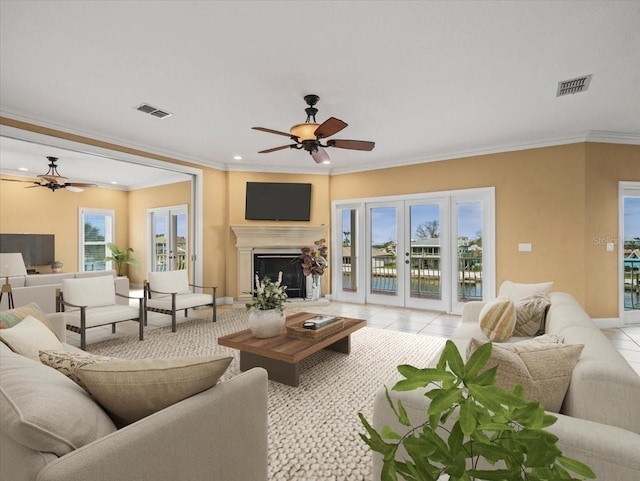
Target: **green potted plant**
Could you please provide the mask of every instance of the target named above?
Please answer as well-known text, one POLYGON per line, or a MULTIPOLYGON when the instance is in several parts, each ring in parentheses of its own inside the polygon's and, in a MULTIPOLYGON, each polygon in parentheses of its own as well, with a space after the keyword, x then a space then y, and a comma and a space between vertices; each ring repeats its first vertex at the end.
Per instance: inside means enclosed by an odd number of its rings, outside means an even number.
POLYGON ((116 265, 117 276, 123 276, 123 268, 125 264, 136 266, 138 265, 138 261, 133 258, 129 258, 129 253, 133 253, 135 251, 130 247, 122 250, 114 243, 107 243, 107 246, 113 255, 105 257, 104 261, 113 261, 116 265))
POLYGON ((409 391, 428 387, 424 395, 431 399, 424 422, 413 426, 401 401, 394 403, 387 389, 387 399, 400 424, 408 429, 401 434, 387 426, 377 432, 360 412, 359 417, 368 433, 360 435, 371 449, 383 456, 382 481, 396 481, 399 476, 408 481, 434 481, 440 479, 455 481, 487 480, 530 481, 596 478, 591 469, 579 461, 563 456, 557 445, 558 437, 544 429, 558 419, 546 413, 538 401, 525 401, 522 387, 519 383, 509 392, 495 386, 497 367, 482 371, 491 355, 492 343, 486 343, 473 353, 465 365, 454 343, 448 340, 436 368, 421 369, 408 365, 398 365, 398 370, 404 378, 394 385, 393 391, 409 391), (402 447, 403 456, 395 456, 402 447))

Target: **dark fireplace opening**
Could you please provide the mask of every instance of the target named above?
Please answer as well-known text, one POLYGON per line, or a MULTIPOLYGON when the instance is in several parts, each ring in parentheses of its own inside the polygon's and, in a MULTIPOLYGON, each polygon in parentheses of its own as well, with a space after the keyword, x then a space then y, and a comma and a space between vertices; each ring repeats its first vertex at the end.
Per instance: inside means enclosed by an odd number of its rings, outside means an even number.
MULTIPOLYGON (((306 298, 306 281, 300 263, 298 262, 300 253, 286 254, 254 254, 254 273, 261 279, 266 276, 275 282, 278 278, 279 272, 282 272, 283 279, 281 284, 287 286, 287 294, 288 298, 306 298)), ((255 290, 255 276, 253 282, 255 290)))

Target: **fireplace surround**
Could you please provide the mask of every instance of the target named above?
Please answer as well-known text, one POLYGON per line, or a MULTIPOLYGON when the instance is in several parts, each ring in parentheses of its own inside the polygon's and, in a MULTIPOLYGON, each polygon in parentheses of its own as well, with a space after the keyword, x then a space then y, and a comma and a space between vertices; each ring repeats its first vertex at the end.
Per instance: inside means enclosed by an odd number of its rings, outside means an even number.
POLYGON ((236 237, 237 257, 237 293, 238 300, 247 301, 252 297, 253 281, 255 273, 254 256, 258 254, 283 254, 300 253, 301 248, 313 246, 314 242, 322 238, 327 238, 327 226, 269 225, 232 225, 231 228, 236 237))

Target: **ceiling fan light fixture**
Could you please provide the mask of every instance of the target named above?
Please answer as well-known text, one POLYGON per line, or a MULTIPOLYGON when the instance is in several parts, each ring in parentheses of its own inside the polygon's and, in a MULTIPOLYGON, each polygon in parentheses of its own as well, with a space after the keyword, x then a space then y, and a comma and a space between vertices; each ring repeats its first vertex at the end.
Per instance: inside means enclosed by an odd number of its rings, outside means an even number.
POLYGON ((331 162, 328 154, 325 149, 321 147, 317 147, 317 148, 311 151, 310 150, 310 154, 316 163, 321 164, 330 164, 331 162))
POLYGON ((305 140, 316 140, 315 132, 320 124, 312 122, 308 122, 294 125, 290 130, 291 135, 299 138, 297 139, 301 142, 305 140))

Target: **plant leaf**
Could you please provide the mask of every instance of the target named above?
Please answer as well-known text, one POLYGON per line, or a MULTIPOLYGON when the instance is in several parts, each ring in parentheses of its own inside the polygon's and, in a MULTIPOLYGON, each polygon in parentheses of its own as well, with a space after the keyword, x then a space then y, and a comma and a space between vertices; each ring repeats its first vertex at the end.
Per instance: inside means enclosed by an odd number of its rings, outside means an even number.
POLYGON ((471 399, 466 399, 461 403, 460 408, 459 419, 459 423, 462 433, 468 436, 475 430, 477 422, 475 416, 475 404, 471 399))
POLYGON ((450 408, 454 404, 459 403, 462 399, 462 389, 458 388, 452 388, 448 389, 444 389, 434 398, 430 404, 427 412, 431 415, 431 414, 440 413, 450 408))
POLYGON ((473 353, 469 358, 465 366, 466 374, 466 379, 469 380, 476 376, 481 369, 485 366, 490 357, 492 350, 493 344, 488 342, 484 344, 473 353))
POLYGON ((591 479, 595 479, 596 477, 595 473, 588 466, 581 462, 574 459, 562 456, 559 456, 557 459, 560 464, 569 470, 581 476, 591 479))
POLYGON ((445 348, 443 353, 452 371, 461 379, 465 379, 465 366, 461 356, 455 344, 452 340, 447 340, 446 343, 445 348))

